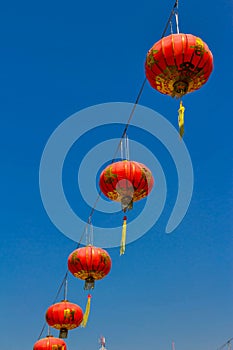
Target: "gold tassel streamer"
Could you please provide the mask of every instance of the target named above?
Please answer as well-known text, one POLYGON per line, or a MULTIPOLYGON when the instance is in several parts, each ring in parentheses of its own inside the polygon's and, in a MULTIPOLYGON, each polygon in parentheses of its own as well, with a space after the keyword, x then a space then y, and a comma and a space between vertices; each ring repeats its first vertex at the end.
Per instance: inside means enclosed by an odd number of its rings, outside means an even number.
POLYGON ((182 103, 182 101, 180 101, 180 107, 178 111, 178 118, 179 130, 180 138, 182 138, 184 134, 184 114, 185 108, 182 103))
POLYGON ((88 293, 88 298, 86 306, 85 312, 83 316, 83 321, 82 319, 81 327, 85 328, 87 323, 90 311, 91 301, 91 297, 93 297, 89 294, 88 293))
POLYGON ((125 215, 123 219, 122 233, 121 242, 120 251, 120 255, 123 255, 125 252, 126 235, 127 222, 127 218, 125 215))

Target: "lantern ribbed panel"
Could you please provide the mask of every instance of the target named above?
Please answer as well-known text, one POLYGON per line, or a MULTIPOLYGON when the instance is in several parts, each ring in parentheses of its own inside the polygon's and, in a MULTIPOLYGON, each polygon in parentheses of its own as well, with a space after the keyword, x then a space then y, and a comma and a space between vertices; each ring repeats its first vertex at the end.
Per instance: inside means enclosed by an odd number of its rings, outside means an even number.
POLYGON ((170 95, 173 97, 180 97, 185 94, 196 90, 206 83, 213 69, 213 57, 211 52, 206 43, 203 42, 202 39, 191 34, 171 34, 155 43, 148 53, 145 64, 145 71, 147 79, 153 88, 164 94, 170 95))
POLYGON ((96 247, 90 245, 85 247, 79 248, 74 251, 69 255, 68 260, 68 268, 71 273, 76 277, 80 279, 85 280, 89 277, 91 277, 95 280, 99 280, 105 277, 110 271, 112 263, 111 264, 111 259, 108 253, 104 249, 96 247))
POLYGON ((154 181, 151 171, 147 168, 144 164, 133 161, 120 161, 111 164, 104 169, 101 174, 99 184, 100 188, 104 195, 112 200, 116 201, 121 202, 123 197, 126 196, 132 197, 133 202, 141 199, 147 196, 153 187, 154 181))
POLYGON ((49 326, 50 326, 57 329, 66 328, 68 331, 77 327, 81 324, 83 317, 83 313, 81 308, 76 304, 71 303, 67 301, 63 301, 52 305, 47 309, 46 316, 46 320, 49 326))
POLYGON ((43 338, 41 339, 36 342, 33 347, 33 350, 67 350, 66 344, 62 339, 56 338, 52 336, 47 336, 49 337, 43 338))

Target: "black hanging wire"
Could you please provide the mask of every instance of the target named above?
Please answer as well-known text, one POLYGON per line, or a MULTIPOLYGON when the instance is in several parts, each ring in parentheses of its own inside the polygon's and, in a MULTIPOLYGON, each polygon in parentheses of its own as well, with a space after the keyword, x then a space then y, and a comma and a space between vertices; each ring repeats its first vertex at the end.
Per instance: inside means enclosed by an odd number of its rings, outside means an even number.
MULTIPOLYGON (((120 149, 122 140, 125 138, 127 131, 133 117, 136 108, 138 104, 144 88, 147 79, 145 78, 141 86, 135 101, 131 112, 120 139, 115 152, 112 159, 111 163, 115 163, 114 162, 120 149)), ((87 221, 83 231, 78 242, 76 249, 78 249, 80 246, 86 231, 89 225, 91 225, 92 217, 96 209, 96 207, 101 195, 101 190, 99 190, 97 197, 91 210, 87 221)), ((168 20, 162 33, 161 37, 162 39, 165 35, 170 22, 175 14, 178 7, 178 0, 176 0, 174 4, 168 20)), ((56 302, 61 290, 67 279, 68 275, 68 268, 67 270, 64 277, 62 282, 58 290, 55 298, 53 304, 56 302)), ((46 322, 45 322, 38 338, 39 340, 42 335, 46 326, 46 322)))
MULTIPOLYGON (((124 129, 117 147, 112 159, 111 163, 114 163, 121 146, 121 143, 126 136, 127 131, 134 114, 136 108, 138 104, 144 88, 147 79, 145 78, 142 84, 136 99, 129 117, 124 129)), ((78 243, 78 247, 79 247, 81 243, 86 229, 88 225, 90 225, 92 217, 96 208, 96 207, 101 195, 101 190, 99 190, 98 195, 89 215, 88 219, 83 232, 78 243)), ((178 0, 176 0, 174 4, 168 20, 166 24, 166 25, 161 37, 162 38, 164 37, 170 22, 175 14, 177 9, 178 9, 178 0)))
POLYGON ((175 13, 178 8, 178 0, 176 0, 172 10, 170 14, 169 18, 167 22, 161 37, 162 39, 165 36, 166 32, 171 21, 175 13))
POLYGON ((221 350, 225 348, 227 346, 229 346, 227 347, 231 349, 231 342, 233 341, 233 337, 230 339, 224 344, 217 349, 217 350, 221 350))
MULTIPOLYGON (((56 295, 53 302, 52 303, 52 304, 56 303, 57 300, 60 293, 62 289, 63 285, 65 285, 67 280, 68 274, 68 269, 64 277, 60 286, 59 287, 56 295)), ((40 339, 43 333, 46 326, 46 322, 44 322, 42 329, 38 338, 38 340, 40 339)))

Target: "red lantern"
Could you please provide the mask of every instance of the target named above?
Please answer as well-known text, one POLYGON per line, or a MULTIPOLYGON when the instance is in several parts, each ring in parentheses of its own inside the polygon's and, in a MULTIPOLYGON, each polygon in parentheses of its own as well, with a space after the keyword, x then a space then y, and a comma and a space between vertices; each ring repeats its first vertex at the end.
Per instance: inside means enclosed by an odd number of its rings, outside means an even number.
POLYGON ((110 164, 103 170, 100 176, 99 186, 104 195, 110 199, 114 201, 121 202, 123 212, 125 212, 133 208, 133 202, 140 200, 146 197, 150 192, 154 184, 154 180, 151 172, 144 164, 133 161, 124 160, 110 164))
POLYGON ((104 249, 92 246, 93 245, 88 245, 88 246, 77 249, 70 254, 68 258, 68 268, 71 273, 76 277, 82 280, 85 280, 85 284, 84 289, 93 289, 94 287, 95 280, 100 280, 104 278, 110 271, 111 267, 111 259, 108 253, 104 249))
POLYGON ((39 340, 34 344, 33 349, 34 350, 66 350, 67 348, 65 343, 62 339, 56 338, 50 335, 45 338, 39 340))
POLYGON ((213 56, 206 43, 203 42, 200 38, 190 34, 172 34, 163 38, 153 45, 153 47, 148 52, 145 65, 146 72, 146 76, 152 87, 164 94, 167 94, 173 97, 180 97, 187 93, 192 92, 200 88, 204 84, 206 83, 213 69, 213 56))
MULTIPOLYGON (((186 94, 194 91, 202 87, 202 85, 206 83, 213 69, 213 56, 206 43, 200 38, 190 34, 172 34, 163 38, 154 44, 147 54, 145 65, 145 71, 147 79, 153 88, 164 94, 179 98, 186 94)), ((179 116, 182 120, 184 112, 184 108, 181 103, 179 112, 179 116)))
MULTIPOLYGON (((100 176, 99 186, 104 195, 110 199, 114 201, 121 202, 123 213, 133 208, 133 202, 140 200, 144 198, 149 194, 152 189, 154 182, 154 180, 151 172, 144 164, 133 161, 124 160, 110 164, 103 170, 100 176)), ((121 245, 120 254, 124 254, 125 250, 126 234, 126 225, 127 217, 124 215, 123 222, 121 245)))
POLYGON ((67 338, 68 332, 68 330, 72 330, 80 325, 83 319, 83 312, 81 308, 76 304, 68 302, 67 300, 64 300, 60 302, 52 305, 47 309, 46 316, 46 320, 49 326, 60 330, 59 338, 67 338))

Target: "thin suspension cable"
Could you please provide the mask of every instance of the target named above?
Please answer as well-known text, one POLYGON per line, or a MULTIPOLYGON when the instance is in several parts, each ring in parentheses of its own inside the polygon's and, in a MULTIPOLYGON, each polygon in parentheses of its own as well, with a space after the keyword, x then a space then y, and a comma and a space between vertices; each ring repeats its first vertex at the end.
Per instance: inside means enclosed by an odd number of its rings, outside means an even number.
POLYGON ((218 350, 220 350, 226 347, 227 346, 231 345, 231 341, 233 340, 233 337, 230 339, 224 344, 217 349, 218 350))
MULTIPOLYGON (((57 293, 55 298, 53 302, 54 303, 56 302, 58 297, 60 293, 66 278, 68 277, 68 271, 69 273, 68 268, 66 272, 66 273, 60 286, 57 293)), ((46 322, 45 322, 38 338, 38 340, 40 339, 43 333, 46 326, 46 322)), ((159 233, 160 232, 160 228, 156 229, 155 228, 155 233, 159 233)), ((77 245, 76 249, 78 249, 80 247, 81 243, 79 242, 77 245)), ((168 209, 172 209, 171 205, 168 202, 168 209)), ((85 229, 83 232, 83 236, 85 233, 85 229)), ((229 340, 231 341, 233 338, 231 339, 229 340)), ((88 225, 88 224, 89 223, 85 224, 88 225)), ((219 350, 221 349, 216 349, 219 350)), ((80 240, 81 242, 81 239, 80 240)))
MULTIPOLYGON (((140 90, 136 99, 133 107, 128 120, 126 124, 123 132, 121 136, 121 140, 124 139, 124 138, 126 134, 132 118, 134 114, 136 108, 141 96, 147 79, 145 78, 140 89, 140 90)), ((117 147, 111 162, 112 163, 114 162, 116 158, 119 151, 121 141, 120 141, 117 147)))
POLYGON ((176 8, 174 9, 175 13, 175 17, 176 25, 177 34, 181 33, 180 32, 179 28, 179 24, 178 9, 178 0, 177 1, 176 8))
MULTIPOLYGON (((52 304, 56 303, 58 297, 64 284, 67 279, 68 274, 68 270, 67 270, 61 284, 58 289, 57 293, 52 303, 52 304)), ((46 326, 46 322, 44 322, 44 324, 38 338, 38 340, 40 339, 43 333, 46 326)))
MULTIPOLYGON (((54 304, 57 300, 63 286, 65 282, 68 277, 69 270, 67 268, 67 270, 64 277, 62 282, 59 288, 52 304, 54 304)), ((77 245, 76 248, 77 250, 80 247, 82 238, 85 233, 85 228, 81 237, 80 240, 77 245)), ((38 338, 38 340, 39 340, 44 331, 44 330, 46 326, 46 322, 45 322, 40 334, 38 338)), ((89 217, 87 224, 86 222, 86 225, 89 225, 91 222, 89 217)), ((169 209, 172 209, 170 205, 168 204, 169 209)), ((97 202, 95 202, 95 206, 93 208, 95 209, 97 202)), ((158 228, 158 231, 155 231, 159 233, 160 232, 158 228)), ((99 189, 99 196, 101 191, 99 189)), ((231 341, 233 338, 229 340, 231 341)), ((93 230, 93 227, 92 228, 93 230)))
POLYGON ((173 16, 174 16, 175 10, 178 6, 178 0, 176 0, 171 12, 169 18, 167 22, 164 30, 161 37, 162 39, 165 35, 170 22, 171 21, 173 16))
MULTIPOLYGON (((141 96, 144 86, 146 82, 146 78, 145 78, 139 92, 133 107, 126 125, 123 132, 119 143, 112 159, 111 163, 113 163, 115 160, 117 156, 117 154, 121 146, 121 144, 126 134, 127 130, 129 126, 135 110, 141 96)), ((98 195, 89 215, 88 219, 78 243, 78 247, 79 247, 82 241, 87 225, 89 225, 91 221, 92 217, 94 213, 98 202, 101 196, 101 190, 99 189, 98 195)))
MULTIPOLYGON (((120 141, 113 156, 111 163, 113 163, 115 160, 120 149, 122 140, 123 140, 126 135, 129 126, 134 114, 136 108, 138 104, 144 88, 145 84, 147 80, 145 77, 144 80, 142 84, 136 99, 129 117, 122 134, 121 137, 120 141)), ((78 249, 80 246, 86 231, 86 228, 91 224, 91 220, 96 208, 98 202, 101 196, 101 190, 99 190, 96 200, 91 210, 87 221, 83 231, 78 242, 76 249, 78 249)), ((173 16, 174 16, 175 10, 178 6, 178 0, 176 0, 169 17, 164 30, 162 33, 161 38, 163 38, 164 37, 170 22, 171 21, 173 16)), ((68 268, 54 300, 53 304, 56 302, 59 295, 64 284, 67 279, 68 273, 68 268)), ((40 339, 43 333, 46 326, 46 322, 45 322, 39 335, 38 340, 40 339)))
MULTIPOLYGON (((144 88, 147 79, 145 78, 142 84, 136 99, 129 117, 124 129, 117 147, 112 159, 111 163, 113 163, 114 162, 121 147, 122 141, 124 139, 133 116, 136 108, 138 104, 144 88)), ((168 20, 166 24, 165 28, 161 36, 161 38, 163 38, 167 30, 169 23, 172 19, 173 15, 174 17, 175 10, 178 6, 178 0, 176 0, 174 4, 168 20)), ((101 190, 99 190, 97 198, 94 205, 91 210, 90 215, 89 215, 87 224, 88 224, 92 217, 94 213, 96 207, 101 195, 101 190)), ((84 231, 80 238, 79 243, 80 245, 84 234, 84 231)))

